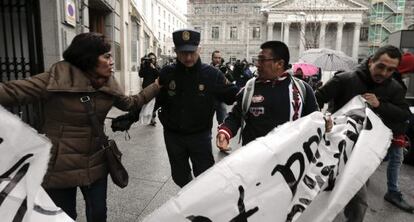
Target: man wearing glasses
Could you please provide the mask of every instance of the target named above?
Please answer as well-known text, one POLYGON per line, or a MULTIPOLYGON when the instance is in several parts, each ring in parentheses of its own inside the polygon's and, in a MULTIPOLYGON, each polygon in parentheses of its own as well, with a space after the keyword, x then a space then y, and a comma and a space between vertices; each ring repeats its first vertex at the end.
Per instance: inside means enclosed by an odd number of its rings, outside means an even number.
POLYGON ((220 150, 224 151, 228 150, 229 140, 236 135, 238 130, 241 126, 243 121, 245 121, 245 126, 242 132, 242 144, 244 145, 257 138, 265 135, 277 126, 289 121, 293 121, 301 117, 318 110, 318 107, 311 87, 306 83, 298 79, 294 79, 290 64, 289 63, 290 56, 288 47, 283 42, 277 41, 269 41, 262 44, 256 65, 257 67, 258 77, 253 84, 254 85, 250 103, 248 105, 248 109, 243 109, 243 95, 248 85, 237 95, 237 103, 229 114, 224 123, 220 125, 217 137, 217 146, 220 150), (300 84, 295 84, 295 82, 300 81, 300 84))
MULTIPOLYGON (((315 94, 320 107, 329 102, 328 110, 333 113, 339 109, 355 96, 360 95, 364 98, 371 108, 382 120, 386 126, 392 130, 393 134, 393 140, 388 152, 389 161, 387 171, 387 179, 388 191, 384 197, 385 200, 402 209, 409 212, 413 212, 414 208, 407 203, 403 198, 398 186, 398 177, 401 164, 403 148, 405 145, 405 139, 404 135, 408 122, 410 112, 404 98, 404 90, 399 83, 392 78, 392 74, 396 71, 401 59, 401 53, 399 49, 391 45, 387 45, 378 49, 373 56, 361 63, 361 65, 351 72, 344 72, 336 75, 323 86, 318 89, 315 94)), ((358 222, 362 222, 367 208, 367 192, 365 184, 361 189, 351 200, 346 207, 344 211, 347 221, 358 222)))

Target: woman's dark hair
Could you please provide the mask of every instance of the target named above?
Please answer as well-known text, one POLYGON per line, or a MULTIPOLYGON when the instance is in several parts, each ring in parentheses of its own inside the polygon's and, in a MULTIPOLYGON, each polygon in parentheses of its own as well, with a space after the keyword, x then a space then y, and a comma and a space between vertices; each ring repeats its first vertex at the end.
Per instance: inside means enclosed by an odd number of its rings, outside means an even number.
POLYGON ((105 37, 105 36, 99 33, 89 32, 91 33, 82 33, 76 36, 72 41, 68 48, 64 51, 63 56, 64 60, 68 62, 77 67, 83 71, 91 71, 96 67, 99 56, 110 51, 112 47, 105 37))

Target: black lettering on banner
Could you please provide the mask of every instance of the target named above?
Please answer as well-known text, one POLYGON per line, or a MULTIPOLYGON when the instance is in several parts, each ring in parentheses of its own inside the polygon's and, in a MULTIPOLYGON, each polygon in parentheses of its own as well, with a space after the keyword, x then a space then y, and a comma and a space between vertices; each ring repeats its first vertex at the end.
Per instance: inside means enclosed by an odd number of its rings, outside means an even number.
POLYGON ((212 222, 209 218, 202 216, 196 216, 190 215, 192 216, 185 217, 189 220, 193 222, 212 222))
MULTIPOLYGON (((230 220, 230 222, 247 222, 247 218, 249 217, 258 211, 259 209, 257 206, 251 209, 246 212, 244 201, 244 188, 241 186, 239 186, 239 191, 240 195, 238 201, 238 205, 239 213, 237 216, 230 220)), ((188 216, 185 218, 193 222, 212 222, 212 220, 206 217, 202 216, 198 216, 190 215, 192 216, 188 216)))
POLYGON ((0 179, 4 179, 9 177, 11 173, 15 171, 19 166, 20 168, 20 165, 28 159, 34 155, 32 154, 28 154, 24 156, 15 164, 7 171, 4 174, 0 175, 0 179))
POLYGON ((318 128, 317 131, 318 135, 311 136, 308 140, 307 142, 303 143, 303 149, 309 162, 315 162, 314 155, 311 148, 312 143, 317 143, 315 144, 319 145, 321 136, 322 136, 322 133, 320 128, 318 128))
POLYGON ((302 213, 305 209, 305 207, 303 205, 297 204, 293 206, 291 211, 287 216, 286 222, 291 222, 296 214, 298 213, 302 213))
POLYGON ((0 137, 0 144, 4 141, 3 138, 0 137))
POLYGON ((59 208, 58 210, 47 210, 40 206, 41 205, 35 204, 34 205, 34 211, 38 212, 38 213, 51 216, 56 215, 64 212, 63 211, 63 210, 59 208))
POLYGON ((23 219, 26 213, 27 209, 27 196, 21 204, 13 220, 13 222, 19 222, 23 221, 23 219))
POLYGON ((22 178, 24 177, 27 172, 30 165, 31 164, 27 163, 23 165, 15 175, 6 186, 0 193, 0 207, 4 201, 10 193, 17 185, 22 178))
MULTIPOLYGON (((30 164, 31 163, 25 163, 17 172, 13 177, 9 176, 15 171, 28 159, 34 155, 32 154, 28 154, 24 156, 15 164, 8 170, 0 176, 0 183, 4 181, 7 181, 8 183, 4 189, 0 192, 0 206, 2 205, 5 200, 12 191, 26 174, 29 168, 30 164)), ((21 204, 14 217, 13 222, 19 222, 23 221, 23 219, 27 211, 27 197, 25 197, 25 198, 21 204)), ((3 141, 2 139, 0 143, 3 141)))
POLYGON ((239 215, 238 215, 231 220, 229 221, 232 222, 247 222, 247 218, 249 217, 258 211, 259 209, 257 206, 252 209, 251 209, 246 212, 244 201, 244 188, 241 186, 239 186, 239 190, 240 196, 238 202, 239 215))
POLYGON ((296 192, 297 186, 304 173, 305 167, 305 163, 303 154, 299 152, 297 152, 291 155, 284 166, 279 164, 278 165, 277 164, 271 173, 272 177, 275 173, 280 172, 288 185, 289 185, 290 188, 292 193, 292 196, 294 196, 296 192), (291 167, 295 161, 299 161, 300 171, 298 178, 299 179, 296 179, 292 171, 291 167))
POLYGON ((366 119, 366 125, 364 127, 365 130, 372 130, 373 126, 372 127, 372 123, 369 118, 368 116, 366 119))

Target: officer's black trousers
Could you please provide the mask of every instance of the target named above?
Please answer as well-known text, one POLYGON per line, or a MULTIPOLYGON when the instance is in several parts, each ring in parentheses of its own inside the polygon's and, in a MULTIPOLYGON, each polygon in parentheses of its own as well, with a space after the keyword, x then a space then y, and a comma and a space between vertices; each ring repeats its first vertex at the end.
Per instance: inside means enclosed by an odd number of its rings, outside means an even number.
POLYGON ((180 187, 184 186, 192 180, 191 169, 189 162, 190 159, 191 161, 194 176, 197 176, 202 173, 214 164, 214 159, 212 154, 211 135, 211 130, 206 131, 194 134, 186 135, 175 133, 165 130, 164 133, 164 138, 170 163, 173 181, 180 187))

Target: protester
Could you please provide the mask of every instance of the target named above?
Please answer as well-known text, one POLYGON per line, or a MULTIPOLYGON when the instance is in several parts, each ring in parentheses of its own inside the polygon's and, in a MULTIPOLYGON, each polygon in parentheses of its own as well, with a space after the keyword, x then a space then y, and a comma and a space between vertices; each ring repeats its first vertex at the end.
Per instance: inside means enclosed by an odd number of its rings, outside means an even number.
POLYGON ((254 86, 252 95, 250 99, 251 103, 247 103, 249 109, 243 110, 244 93, 250 87, 248 82, 246 86, 238 95, 237 102, 223 124, 219 126, 219 130, 217 136, 217 147, 224 151, 228 150, 229 140, 237 134, 238 129, 242 126, 242 122, 245 121, 245 128, 241 131, 242 139, 242 144, 244 145, 257 138, 265 135, 277 126, 289 121, 293 121, 301 117, 318 110, 317 104, 312 90, 310 86, 301 80, 292 78, 293 73, 289 67, 290 54, 288 48, 283 42, 277 41, 269 41, 261 44, 261 50, 258 56, 257 65, 258 76, 257 80, 252 79, 254 86), (298 80, 298 84, 294 83, 298 80))
POLYGON ((173 32, 173 40, 177 57, 177 63, 162 69, 160 75, 160 83, 164 86, 161 90, 157 98, 157 102, 161 107, 159 114, 159 118, 164 128, 164 138, 171 167, 172 175, 174 181, 178 186, 183 187, 192 180, 189 158, 191 160, 194 176, 198 176, 214 164, 214 159, 212 154, 211 137, 212 121, 214 113, 214 103, 216 99, 231 105, 234 101, 238 88, 232 84, 227 84, 223 74, 212 66, 202 63, 200 59, 200 48, 198 47, 200 40, 200 33, 197 31, 186 29, 173 32))
MULTIPOLYGON (((223 122, 227 114, 227 111, 226 104, 217 100, 215 102, 214 108, 216 113, 216 117, 218 124, 224 123, 223 122)), ((219 72, 224 75, 225 72, 221 71, 223 70, 224 64, 222 63, 222 59, 220 51, 216 50, 212 53, 212 58, 211 65, 222 72, 219 72)), ((228 81, 226 78, 225 79, 228 81)))
POLYGON ((104 124, 104 120, 109 110, 114 106, 122 110, 129 110, 135 107, 140 107, 152 99, 160 89, 157 81, 150 85, 137 95, 131 96, 126 96, 113 76, 113 61, 111 51, 111 45, 102 34, 94 33, 83 33, 76 36, 63 54, 64 61, 57 62, 51 66, 50 70, 23 80, 16 80, 0 84, 0 104, 4 106, 11 106, 32 103, 43 103, 45 122, 40 132, 46 134, 53 144, 47 171, 42 184, 48 194, 57 206, 63 209, 72 219, 76 221, 76 193, 79 186, 85 200, 87 222, 106 222, 107 212, 107 178, 108 172, 104 151, 99 143, 99 135, 95 132, 86 108, 81 100, 87 99, 91 101, 101 128, 104 124))
POLYGON ((241 60, 237 60, 235 64, 234 63, 233 76, 236 82, 236 86, 240 89, 244 87, 244 86, 249 79, 253 77, 253 73, 250 70, 247 65, 248 64, 246 60, 240 61, 241 60))
POLYGON ((304 80, 304 76, 303 72, 301 68, 299 68, 295 71, 297 72, 294 72, 294 77, 298 78, 299 79, 304 80))
MULTIPOLYGON (((412 212, 413 208, 404 200, 398 186, 398 179, 401 162, 403 147, 405 145, 404 134, 410 114, 408 107, 404 99, 404 89, 390 76, 396 71, 401 59, 401 53, 399 49, 393 46, 387 45, 378 49, 373 56, 364 61, 355 71, 340 73, 336 75, 320 88, 315 93, 320 108, 327 102, 332 101, 327 109, 333 114, 355 96, 360 95, 364 98, 373 111, 381 118, 386 126, 392 130, 393 134, 393 138, 392 143, 388 151, 389 161, 387 171, 388 191, 383 199, 406 211, 412 212)), ((364 185, 361 189, 351 200, 345 208, 345 215, 348 221, 356 222, 363 221, 368 204, 366 186, 364 185)))
MULTIPOLYGON (((157 64, 157 59, 155 54, 154 53, 150 53, 142 59, 141 60, 141 66, 139 72, 139 77, 143 78, 142 87, 143 88, 144 88, 153 83, 159 76, 159 72, 160 68, 157 64)), ((155 116, 156 118, 156 113, 155 106, 153 112, 150 124, 150 125, 154 126, 156 125, 155 116)))

